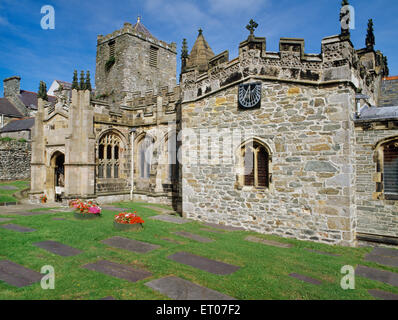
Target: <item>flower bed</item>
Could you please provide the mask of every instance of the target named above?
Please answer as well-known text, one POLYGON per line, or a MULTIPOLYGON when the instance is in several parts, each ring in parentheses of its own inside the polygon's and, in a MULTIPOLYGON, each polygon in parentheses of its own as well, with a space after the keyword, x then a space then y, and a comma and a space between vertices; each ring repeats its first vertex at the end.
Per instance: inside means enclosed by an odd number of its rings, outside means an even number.
POLYGON ((115 216, 114 223, 114 227, 119 230, 141 230, 143 227, 144 220, 140 217, 136 215, 136 212, 132 213, 128 212, 123 212, 116 215, 115 216))
POLYGON ((47 199, 48 200, 46 195, 42 195, 41 197, 40 195, 40 202, 43 203, 47 203, 47 199))
POLYGON ((88 203, 82 201, 78 199, 74 200, 72 200, 69 204, 69 206, 75 208, 75 210, 74 214, 76 218, 81 219, 91 219, 101 217, 101 209, 98 205, 91 201, 86 202, 88 203))

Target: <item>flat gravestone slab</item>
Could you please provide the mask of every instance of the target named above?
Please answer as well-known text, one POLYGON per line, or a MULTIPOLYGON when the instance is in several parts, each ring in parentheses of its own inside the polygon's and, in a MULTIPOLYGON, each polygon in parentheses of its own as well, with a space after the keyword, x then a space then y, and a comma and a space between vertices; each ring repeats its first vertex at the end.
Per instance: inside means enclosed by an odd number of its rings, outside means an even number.
POLYGON ((36 231, 35 229, 29 228, 14 224, 9 224, 5 225, 1 225, 2 228, 11 230, 23 233, 32 232, 36 231))
POLYGON ((172 213, 176 212, 174 210, 170 209, 163 208, 150 205, 146 205, 144 207, 149 209, 165 214, 172 213))
POLYGON ((398 287, 398 273, 390 272, 367 267, 365 266, 359 265, 356 269, 355 274, 372 280, 378 281, 398 287))
POLYGON ((145 284, 147 286, 174 300, 236 300, 235 298, 228 296, 214 290, 201 286, 180 278, 174 276, 171 276, 155 280, 154 280, 145 284))
POLYGON ((245 231, 245 229, 240 227, 235 227, 231 226, 223 225, 212 223, 202 223, 205 225, 213 228, 220 229, 228 231, 245 231))
POLYGON ((150 219, 158 220, 162 221, 167 222, 178 224, 182 224, 189 223, 190 221, 186 219, 179 217, 168 215, 160 215, 156 216, 150 217, 150 219))
POLYGON ((221 230, 216 230, 210 229, 202 228, 199 230, 213 233, 223 234, 225 232, 221 230))
POLYGON ((38 272, 32 270, 7 260, 2 260, 0 263, 0 280, 5 282, 10 285, 18 287, 23 287, 28 286, 41 280, 43 276, 38 272))
POLYGON ((379 264, 385 265, 387 266, 398 267, 398 258, 397 258, 386 256, 377 255, 372 253, 366 255, 364 260, 367 261, 375 262, 379 264))
POLYGON ((103 206, 105 207, 100 207, 104 210, 115 211, 119 213, 124 212, 132 212, 137 211, 129 208, 125 208, 110 206, 103 206))
POLYGON ((12 220, 14 219, 8 218, 0 218, 0 223, 5 222, 7 222, 12 220))
POLYGON ((305 250, 310 252, 319 254, 324 255, 332 256, 337 257, 341 256, 341 255, 329 253, 315 250, 311 249, 309 249, 305 248, 305 250))
POLYGON ((268 240, 263 239, 252 236, 249 236, 244 239, 247 241, 264 244, 266 245, 283 248, 290 248, 293 246, 290 244, 286 243, 282 243, 274 241, 268 240))
POLYGON ((14 186, 0 186, 0 189, 3 190, 18 190, 18 188, 14 186))
POLYGON ((187 265, 209 272, 214 274, 223 275, 230 274, 240 269, 240 267, 213 260, 185 252, 179 252, 174 254, 167 257, 167 258, 183 264, 187 265))
POLYGON ((174 234, 187 238, 203 243, 207 243, 215 241, 214 240, 207 238, 199 236, 200 235, 193 234, 186 232, 180 231, 182 232, 174 232, 174 234))
POLYGON ((392 257, 398 258, 398 251, 397 249, 393 249, 380 247, 375 247, 371 253, 371 254, 383 256, 392 257))
POLYGON ((33 245, 46 250, 52 253, 62 256, 66 257, 73 256, 80 254, 82 251, 55 241, 46 241, 42 242, 34 243, 33 245))
POLYGON ((320 281, 307 276, 295 273, 292 273, 288 275, 290 276, 305 282, 316 285, 320 285, 323 283, 320 281))
POLYGON ((37 211, 35 212, 25 212, 19 213, 19 215, 24 216, 32 216, 39 215, 50 214, 54 214, 54 212, 44 211, 37 211))
POLYGON ((383 291, 374 289, 370 290, 367 290, 369 291, 367 292, 375 298, 381 299, 384 300, 398 300, 398 294, 394 294, 390 292, 383 291))
POLYGON ((178 244, 185 244, 184 242, 178 241, 173 239, 167 238, 160 238, 163 240, 171 243, 178 244))
POLYGON ((109 245, 109 246, 117 248, 126 250, 137 253, 146 253, 159 248, 161 246, 148 243, 130 239, 129 239, 116 236, 102 241, 102 243, 109 245))
POLYGON ((105 300, 103 301, 110 300, 116 300, 114 297, 110 296, 102 298, 99 300, 105 300))
POLYGON ((151 276, 153 275, 150 272, 133 268, 128 266, 108 261, 102 260, 95 263, 88 264, 83 266, 83 268, 101 273, 112 276, 117 278, 126 280, 130 282, 136 282, 151 276))

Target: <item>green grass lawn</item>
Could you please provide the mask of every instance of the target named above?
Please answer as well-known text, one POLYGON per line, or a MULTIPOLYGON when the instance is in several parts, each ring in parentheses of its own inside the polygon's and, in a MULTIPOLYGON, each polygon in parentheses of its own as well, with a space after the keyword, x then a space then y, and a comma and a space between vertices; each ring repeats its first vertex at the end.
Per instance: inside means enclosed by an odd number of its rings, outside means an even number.
POLYGON ((0 203, 5 202, 15 202, 19 201, 12 195, 19 191, 27 188, 31 185, 29 180, 22 180, 22 181, 2 182, 0 182, 0 186, 13 186, 19 189, 17 190, 5 190, 0 188, 0 203))
POLYGON ((374 299, 368 294, 367 289, 378 289, 398 293, 398 288, 356 276, 356 290, 344 290, 340 286, 341 276, 340 271, 343 266, 360 264, 381 269, 398 272, 398 268, 391 268, 363 261, 364 255, 372 250, 368 248, 351 248, 326 245, 257 234, 253 232, 240 231, 217 233, 200 230, 204 227, 199 221, 181 225, 148 219, 157 213, 138 204, 121 203, 116 206, 133 207, 145 221, 145 228, 139 232, 127 232, 113 230, 113 219, 115 212, 103 211, 103 218, 92 220, 77 220, 68 212, 44 215, 19 217, 10 215, 1 217, 14 218, 13 223, 37 229, 37 231, 24 234, 0 228, 0 260, 6 259, 38 271, 47 264, 55 267, 55 290, 42 290, 39 283, 28 287, 18 289, 0 281, 0 299, 98 299, 109 296, 121 299, 159 300, 168 298, 145 286, 146 282, 166 276, 174 275, 239 299, 374 299), (180 251, 188 252, 242 267, 236 272, 229 275, 219 276, 169 260, 167 256, 180 251), (134 283, 81 268, 85 264, 92 263, 103 259, 150 271, 154 276, 134 283), (112 248, 100 242, 114 236, 120 236, 159 245, 162 247, 145 254, 140 254, 112 248), (53 240, 79 249, 84 252, 74 257, 63 257, 55 255, 32 245, 34 242, 53 240), (278 248, 243 240, 248 234, 268 239, 294 244, 293 248, 278 248), (174 231, 186 231, 214 239, 212 243, 200 243, 174 235, 174 231), (324 283, 319 286, 308 284, 288 276, 293 272, 300 273, 320 280, 324 283), (309 252, 305 248, 340 254, 339 258, 309 252), (182 242, 175 244, 162 240, 163 236, 182 242), (53 221, 52 217, 63 217, 67 219, 63 221, 53 221))

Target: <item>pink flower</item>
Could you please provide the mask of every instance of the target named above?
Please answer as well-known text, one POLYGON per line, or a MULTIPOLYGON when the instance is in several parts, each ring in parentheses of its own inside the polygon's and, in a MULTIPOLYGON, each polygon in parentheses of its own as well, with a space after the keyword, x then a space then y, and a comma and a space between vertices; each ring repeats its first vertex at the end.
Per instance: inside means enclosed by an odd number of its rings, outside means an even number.
POLYGON ((89 213, 96 214, 97 214, 101 213, 101 209, 100 208, 96 206, 93 206, 88 209, 89 213))

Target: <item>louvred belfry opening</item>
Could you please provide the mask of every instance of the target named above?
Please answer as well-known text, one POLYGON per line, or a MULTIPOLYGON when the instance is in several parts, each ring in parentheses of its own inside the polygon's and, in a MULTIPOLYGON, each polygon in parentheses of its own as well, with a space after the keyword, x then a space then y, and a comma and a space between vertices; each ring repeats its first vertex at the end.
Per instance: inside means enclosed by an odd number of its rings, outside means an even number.
POLYGON ((384 173, 383 177, 384 183, 384 190, 385 194, 394 194, 398 195, 398 142, 394 141, 384 147, 384 173))

